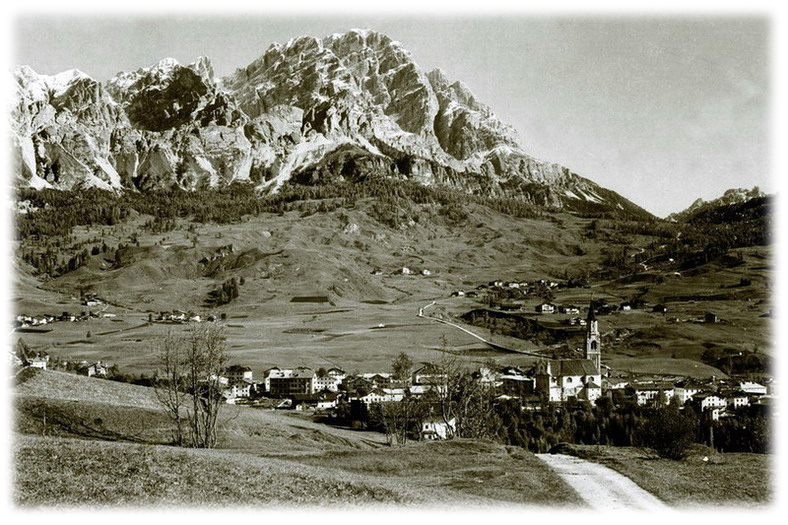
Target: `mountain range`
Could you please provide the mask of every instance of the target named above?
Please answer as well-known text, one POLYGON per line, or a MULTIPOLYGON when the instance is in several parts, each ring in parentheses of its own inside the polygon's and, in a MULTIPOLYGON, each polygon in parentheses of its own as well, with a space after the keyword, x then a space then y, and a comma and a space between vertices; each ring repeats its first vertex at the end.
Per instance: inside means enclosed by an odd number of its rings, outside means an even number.
POLYGON ((673 221, 687 221, 722 207, 743 204, 754 199, 761 199, 768 196, 756 186, 751 189, 739 188, 734 188, 726 190, 723 195, 710 201, 706 201, 700 198, 695 201, 687 208, 679 212, 668 215, 665 219, 673 221))
POLYGON ((576 174, 566 167, 538 159, 526 153, 515 130, 497 118, 462 82, 450 80, 439 68, 425 73, 401 44, 375 31, 354 30, 320 39, 308 36, 270 46, 259 59, 225 77, 217 78, 209 59, 202 57, 185 66, 168 57, 152 66, 118 74, 103 83, 76 69, 50 76, 39 74, 26 65, 15 68, 16 94, 11 116, 16 182, 21 187, 68 189, 90 186, 111 190, 153 191, 174 186, 189 190, 226 185, 235 182, 250 184, 262 192, 278 192, 287 184, 319 184, 381 176, 413 180, 426 185, 443 185, 474 194, 521 199, 537 205, 648 216, 644 210, 614 192, 576 174))

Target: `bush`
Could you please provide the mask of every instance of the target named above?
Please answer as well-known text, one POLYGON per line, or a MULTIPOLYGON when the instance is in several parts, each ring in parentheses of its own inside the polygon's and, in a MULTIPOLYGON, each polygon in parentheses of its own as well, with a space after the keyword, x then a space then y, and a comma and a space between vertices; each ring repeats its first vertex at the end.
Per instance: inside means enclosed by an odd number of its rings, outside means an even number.
POLYGON ((676 403, 672 403, 668 406, 657 410, 641 427, 638 433, 638 440, 641 445, 651 448, 661 457, 670 459, 679 460, 686 458, 691 452, 697 430, 697 421, 690 415, 682 414, 676 403))

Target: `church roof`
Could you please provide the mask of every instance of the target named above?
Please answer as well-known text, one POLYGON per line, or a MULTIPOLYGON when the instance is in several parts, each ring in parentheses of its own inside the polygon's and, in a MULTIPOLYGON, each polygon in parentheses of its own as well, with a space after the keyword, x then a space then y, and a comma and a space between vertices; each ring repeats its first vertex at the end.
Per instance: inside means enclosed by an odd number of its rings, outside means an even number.
POLYGON ((566 359, 564 360, 551 360, 550 363, 551 371, 553 376, 574 376, 595 375, 598 373, 595 365, 593 361, 588 359, 566 359))

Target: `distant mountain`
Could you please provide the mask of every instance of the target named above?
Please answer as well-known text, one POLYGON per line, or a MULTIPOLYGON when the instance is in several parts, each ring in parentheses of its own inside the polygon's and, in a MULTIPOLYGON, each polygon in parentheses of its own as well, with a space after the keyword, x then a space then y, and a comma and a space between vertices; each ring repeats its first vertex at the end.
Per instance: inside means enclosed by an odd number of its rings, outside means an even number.
POLYGON ((749 190, 741 188, 729 189, 720 197, 711 201, 705 201, 699 198, 683 211, 668 215, 665 219, 680 222, 685 221, 689 222, 694 218, 702 216, 714 209, 720 207, 738 204, 742 204, 752 199, 766 197, 766 194, 761 191, 759 187, 756 186, 749 190))
POLYGON ((262 192, 276 192, 288 183, 313 184, 378 176, 412 179, 426 185, 442 184, 470 193, 518 198, 537 204, 573 210, 651 216, 633 203, 558 164, 542 161, 526 154, 514 129, 501 121, 459 81, 451 82, 441 70, 422 71, 401 44, 371 30, 353 30, 323 38, 303 37, 272 46, 258 59, 225 78, 216 79, 209 59, 201 58, 187 66, 167 58, 152 66, 117 75, 103 84, 76 70, 52 76, 40 75, 24 65, 14 71, 17 93, 12 115, 16 175, 21 186, 66 189, 84 186, 145 191, 176 186, 187 189, 223 186, 235 181, 252 184, 262 192))

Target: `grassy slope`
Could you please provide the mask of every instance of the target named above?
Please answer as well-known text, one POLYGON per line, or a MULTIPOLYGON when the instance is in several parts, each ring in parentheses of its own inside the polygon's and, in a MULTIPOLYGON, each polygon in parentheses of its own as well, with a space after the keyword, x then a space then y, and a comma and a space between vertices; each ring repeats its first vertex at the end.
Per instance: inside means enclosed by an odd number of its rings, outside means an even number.
MULTIPOLYGON (((86 283, 116 304, 107 309, 118 317, 78 323, 54 323, 48 333, 14 334, 35 348, 66 359, 108 360, 128 372, 151 372, 152 342, 168 330, 181 331, 183 326, 147 324, 148 311, 192 308, 207 314, 203 302, 212 287, 233 275, 246 278, 238 299, 217 310, 228 314, 227 330, 234 362, 250 366, 258 377, 269 366, 335 366, 366 372, 385 370, 400 351, 408 352, 416 362, 436 359, 443 336, 451 347, 478 364, 491 357, 503 364, 527 365, 530 359, 491 351, 457 330, 415 316, 418 309, 436 299, 447 313, 459 314, 480 305, 469 299, 449 299, 449 293, 495 279, 561 278, 564 272, 593 268, 600 260, 603 243, 585 239, 583 233, 590 220, 559 213, 546 220, 516 219, 482 207, 468 206, 469 218, 463 225, 449 225, 429 207, 423 207, 424 219, 404 231, 381 226, 362 207, 303 216, 296 212, 262 215, 231 225, 196 224, 197 245, 193 246, 185 220, 174 231, 158 235, 139 233, 140 248, 133 248, 135 262, 118 270, 96 255, 88 266, 42 285, 30 277, 20 277, 16 293, 17 311, 31 313, 87 310, 75 300, 77 287, 86 283), (227 243, 235 246, 235 255, 207 270, 199 261, 227 243), (327 295, 333 304, 291 303, 292 296, 327 295), (402 266, 431 269, 432 276, 395 275, 402 266), (381 277, 370 274, 376 267, 386 272, 381 277), (346 229, 348 223, 359 226, 355 234, 346 229), (581 248, 587 255, 573 255, 581 248)), ((618 302, 640 295, 651 303, 668 302, 668 316, 632 311, 599 319, 606 336, 603 360, 616 369, 647 373, 664 372, 705 377, 724 374, 697 361, 707 344, 742 351, 768 351, 770 292, 770 247, 742 249, 743 265, 714 261, 676 277, 676 265, 660 264, 633 278, 595 284, 592 289, 561 290, 556 299, 560 303, 586 304, 591 294, 618 302), (706 310, 715 312, 726 322, 710 325, 667 321, 675 316, 684 319, 701 316, 706 310), (678 295, 723 297, 712 300, 672 301, 678 295), (743 276, 753 280, 749 287, 733 288, 743 276)), ((110 247, 127 240, 149 218, 141 217, 112 228, 75 228, 76 239, 105 238, 110 247)), ((530 349, 533 344, 494 336, 501 344, 530 349)), ((654 239, 635 235, 631 252, 654 239)))
POLYGON ((414 443, 400 450, 383 446, 385 436, 372 432, 357 432, 320 425, 292 414, 241 407, 224 408, 218 450, 191 450, 165 446, 173 427, 162 413, 150 406, 156 396, 148 388, 48 371, 32 371, 16 386, 15 500, 22 505, 219 505, 239 504, 260 505, 371 504, 381 502, 423 505, 491 504, 572 505, 578 502, 576 494, 531 454, 520 449, 471 441, 444 443, 414 443), (61 391, 68 399, 59 398, 61 391))
POLYGON ((571 445, 580 457, 601 463, 625 475, 642 487, 668 503, 682 507, 707 506, 738 506, 762 505, 771 502, 773 489, 771 481, 774 459, 773 455, 759 454, 731 453, 719 454, 703 449, 680 461, 658 458, 640 449, 627 447, 585 446, 571 445), (703 461, 703 457, 707 457, 709 461, 703 461))

